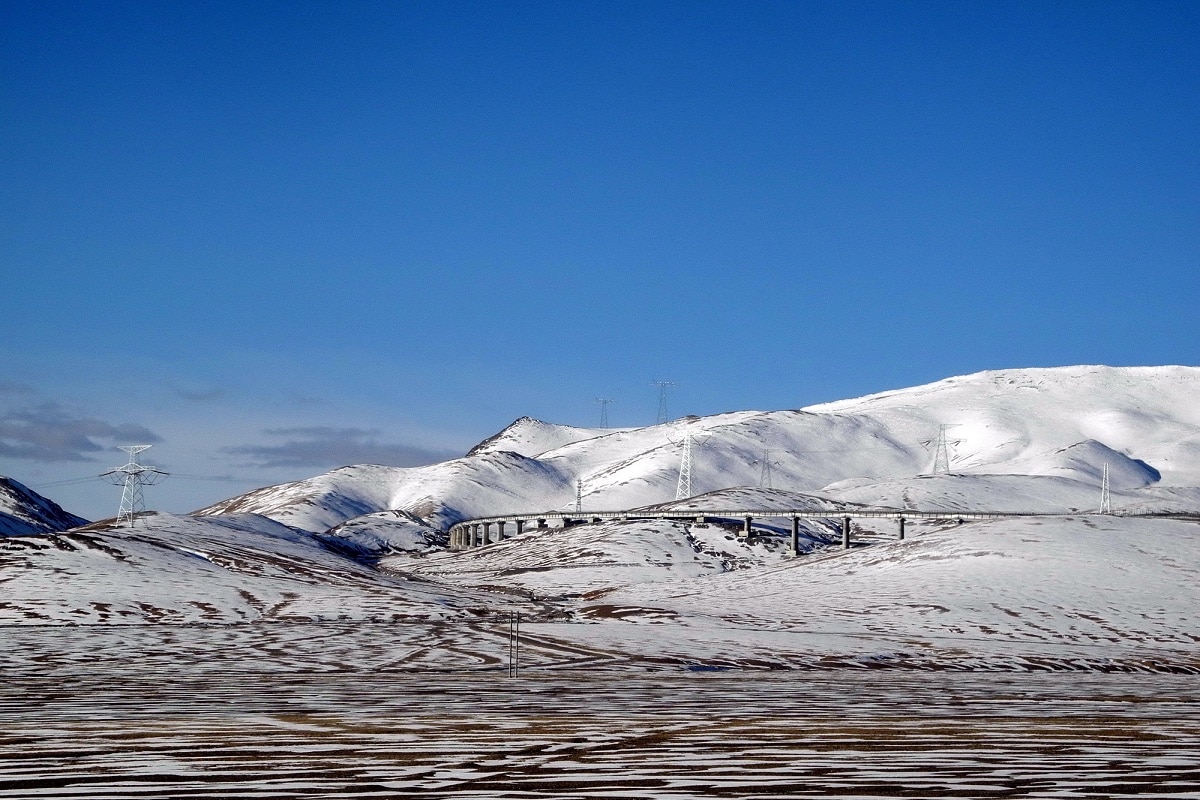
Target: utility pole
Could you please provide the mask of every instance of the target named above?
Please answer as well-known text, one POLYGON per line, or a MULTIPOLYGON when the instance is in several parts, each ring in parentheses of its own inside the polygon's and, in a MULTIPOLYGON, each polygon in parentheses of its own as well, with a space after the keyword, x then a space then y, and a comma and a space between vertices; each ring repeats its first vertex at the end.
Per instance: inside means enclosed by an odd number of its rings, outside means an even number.
POLYGON ((667 402, 669 390, 677 386, 676 382, 668 381, 655 381, 652 385, 657 386, 659 390, 658 410, 656 424, 666 424, 669 420, 668 407, 667 402))
POLYGON ((508 669, 508 677, 513 678, 519 677, 520 657, 520 612, 510 612, 509 619, 508 642, 509 647, 508 654, 509 658, 508 669))
POLYGON ((138 454, 150 448, 152 445, 132 445, 118 448, 128 454, 127 464, 102 473, 100 477, 109 479, 114 485, 123 485, 123 492, 116 522, 118 528, 127 518, 130 528, 134 526, 137 513, 145 511, 143 486, 156 484, 167 477, 168 473, 159 470, 155 467, 138 463, 138 454))

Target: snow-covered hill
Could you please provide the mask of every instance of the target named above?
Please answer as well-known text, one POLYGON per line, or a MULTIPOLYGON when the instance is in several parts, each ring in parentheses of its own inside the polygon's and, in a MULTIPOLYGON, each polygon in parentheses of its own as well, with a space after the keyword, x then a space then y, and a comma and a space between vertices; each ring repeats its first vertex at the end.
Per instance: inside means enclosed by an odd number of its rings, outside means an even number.
POLYGON ((741 411, 641 428, 615 430, 572 428, 522 418, 472 450, 466 457, 426 467, 351 466, 302 481, 259 490, 203 509, 202 514, 253 512, 317 533, 364 514, 388 510, 406 511, 441 530, 461 519, 502 513, 572 508, 580 484, 584 509, 613 510, 657 505, 674 499, 684 438, 694 437, 692 484, 694 494, 759 485, 769 471, 772 487, 841 501, 911 508, 1074 512, 1099 508, 1101 472, 1108 464, 1115 506, 1139 510, 1184 511, 1196 508, 1200 473, 1200 367, 1113 368, 1073 367, 984 372, 899 391, 790 411, 741 411), (913 480, 932 469, 931 447, 941 425, 949 425, 952 474, 913 480))
POLYGON ((42 536, 0 538, 0 623, 291 622, 338 619, 436 621, 440 633, 405 634, 423 664, 452 669, 465 663, 500 664, 504 633, 497 613, 519 607, 530 615, 528 642, 533 663, 582 663, 764 667, 897 666, 1005 669, 1200 670, 1199 521, 1086 514, 1099 506, 1101 476, 1107 463, 1116 509, 1187 514, 1199 510, 1200 368, 1078 368, 983 373, 902 391, 797 411, 737 412, 625 430, 565 428, 523 418, 460 459, 425 467, 354 466, 234 498, 194 516, 148 515, 133 529, 100 524, 42 536), (911 509, 1063 512, 1068 516, 953 523, 913 521, 901 542, 893 520, 857 519, 849 552, 826 543, 841 540, 834 523, 803 521, 800 557, 790 554, 788 532, 763 527, 742 538, 737 521, 631 521, 537 530, 466 552, 445 552, 445 528, 464 517, 573 508, 580 483, 584 509, 808 509, 836 513, 853 504, 911 509), (944 423, 956 444, 951 474, 929 474, 929 441, 944 423), (693 497, 674 501, 682 440, 694 435, 693 497))
POLYGON ((6 477, 0 477, 0 536, 62 531, 86 524, 87 520, 68 513, 57 504, 16 481, 6 477))
POLYGON ((5 589, 0 599, 0 623, 213 623, 355 619, 438 619, 460 616, 464 608, 491 603, 470 590, 446 590, 419 581, 391 578, 329 549, 313 535, 262 517, 244 514, 200 518, 152 513, 139 517, 136 527, 115 527, 110 523, 98 523, 62 533, 0 539, 0 571, 5 589))
MULTIPOLYGON (((673 619, 678 625, 584 631, 582 638, 597 645, 617 636, 627 651, 713 663, 774 665, 907 664, 930 668, 952 664, 959 668, 1103 668, 1118 662, 1154 669, 1156 663, 1186 665, 1200 671, 1200 595, 1195 586, 1200 573, 1200 523, 1183 521, 1081 516, 1049 519, 993 520, 928 531, 914 538, 818 557, 787 560, 742 573, 631 584, 592 600, 608 616, 649 621, 673 619)), ((594 619, 585 603, 578 612, 594 619)))

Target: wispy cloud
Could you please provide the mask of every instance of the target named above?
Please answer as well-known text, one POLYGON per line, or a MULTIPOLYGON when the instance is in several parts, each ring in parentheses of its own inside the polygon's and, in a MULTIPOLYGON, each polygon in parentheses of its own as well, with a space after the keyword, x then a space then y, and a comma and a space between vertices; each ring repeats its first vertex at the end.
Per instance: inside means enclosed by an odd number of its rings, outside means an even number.
POLYGON ((380 431, 372 429, 312 426, 268 429, 262 431, 267 437, 285 440, 278 444, 260 445, 242 445, 223 448, 229 454, 247 457, 254 465, 262 467, 303 467, 328 468, 345 465, 367 463, 395 466, 418 466, 438 462, 461 455, 460 453, 430 449, 408 444, 380 442, 378 438, 380 431))
POLYGON ((172 384, 170 388, 177 396, 183 399, 194 402, 208 402, 224 398, 227 393, 224 389, 217 388, 199 389, 184 387, 172 384))
POLYGON ((35 405, 0 410, 0 456, 22 459, 45 461, 94 461, 92 454, 111 449, 115 443, 157 443, 162 439, 144 426, 129 423, 115 424, 92 417, 80 416, 53 402, 43 402, 35 405))

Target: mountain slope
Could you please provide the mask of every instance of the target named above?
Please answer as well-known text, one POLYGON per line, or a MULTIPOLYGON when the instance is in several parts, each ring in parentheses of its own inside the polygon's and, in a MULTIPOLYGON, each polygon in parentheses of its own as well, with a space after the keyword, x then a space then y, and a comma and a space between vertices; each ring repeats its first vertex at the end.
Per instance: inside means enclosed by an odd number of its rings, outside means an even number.
POLYGON ((665 503, 674 499, 684 441, 693 440, 692 494, 758 485, 768 470, 774 487, 837 500, 909 508, 1068 511, 1098 508, 1103 465, 1108 464, 1115 503, 1140 510, 1186 510, 1193 508, 1200 471, 1200 367, 1117 368, 1071 367, 985 372, 903 390, 792 411, 741 411, 641 428, 614 430, 571 428, 523 418, 472 450, 469 456, 433 466, 405 469, 376 466, 348 467, 306 480, 264 489, 205 508, 200 513, 255 512, 310 531, 322 531, 360 515, 387 510, 406 510, 437 529, 465 518, 511 512, 573 508, 579 487, 584 509, 615 510, 665 503), (912 480, 931 467, 930 445, 941 425, 950 425, 951 472, 971 479, 912 480))
POLYGON ((0 476, 0 535, 20 535, 67 530, 87 523, 88 521, 67 512, 57 504, 10 478, 0 476))
POLYGON ((0 539, 0 570, 6 587, 0 602, 0 623, 213 623, 355 619, 442 619, 464 615, 466 608, 493 603, 478 592, 446 590, 422 582, 389 577, 328 549, 313 535, 261 517, 243 514, 201 518, 151 513, 139 517, 135 528, 99 523, 62 533, 0 539))

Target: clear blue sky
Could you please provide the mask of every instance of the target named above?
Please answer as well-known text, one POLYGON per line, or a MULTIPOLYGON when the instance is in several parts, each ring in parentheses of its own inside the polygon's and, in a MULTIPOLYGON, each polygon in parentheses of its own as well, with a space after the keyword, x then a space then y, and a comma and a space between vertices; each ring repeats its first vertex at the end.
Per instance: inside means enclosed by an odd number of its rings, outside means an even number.
MULTIPOLYGON (((151 490, 150 505, 180 512, 249 488, 360 460, 412 465, 460 452, 522 414, 570 424, 596 424, 596 396, 613 397, 612 425, 653 423, 656 378, 678 381, 672 414, 795 407, 992 368, 1077 364, 1197 364, 1200 293, 1200 4, 1188 3, 801 3, 174 3, 6 2, 0 9, 0 472, 34 486, 95 473, 122 461, 114 445, 154 440, 153 460, 181 475, 237 477, 243 483, 173 479, 151 490)), ((114 489, 72 483, 42 490, 85 517, 114 513, 114 489)))

